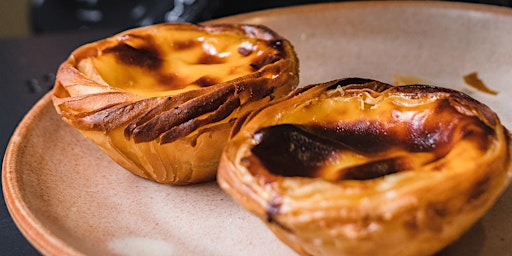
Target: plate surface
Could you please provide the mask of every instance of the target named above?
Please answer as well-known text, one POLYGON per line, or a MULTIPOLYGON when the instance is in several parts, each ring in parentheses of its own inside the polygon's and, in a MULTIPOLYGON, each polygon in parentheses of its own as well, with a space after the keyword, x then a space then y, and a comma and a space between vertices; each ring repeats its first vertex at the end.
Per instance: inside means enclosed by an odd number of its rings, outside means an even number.
MULTIPOLYGON (((44 254, 55 255, 77 254, 104 255, 295 255, 292 251, 278 241, 260 221, 242 209, 220 190, 214 182, 183 187, 156 184, 137 177, 124 170, 103 154, 98 148, 60 120, 51 103, 51 98, 47 95, 37 103, 20 124, 10 141, 3 164, 3 185, 6 202, 15 221, 29 241, 44 254)), ((263 24, 268 26, 290 40, 294 44, 300 60, 302 85, 355 76, 371 78, 393 83, 395 76, 412 76, 419 80, 464 91, 494 109, 507 127, 512 127, 512 116, 508 113, 512 108, 512 23, 512 9, 479 5, 438 2, 345 2, 278 9, 235 16, 214 21, 263 24), (498 91, 499 95, 488 95, 465 85, 462 76, 475 71, 490 88, 498 91)), ((512 189, 509 188, 489 213, 459 240, 444 250, 439 255, 504 255, 512 250, 512 226, 507 224, 512 216, 512 189)))

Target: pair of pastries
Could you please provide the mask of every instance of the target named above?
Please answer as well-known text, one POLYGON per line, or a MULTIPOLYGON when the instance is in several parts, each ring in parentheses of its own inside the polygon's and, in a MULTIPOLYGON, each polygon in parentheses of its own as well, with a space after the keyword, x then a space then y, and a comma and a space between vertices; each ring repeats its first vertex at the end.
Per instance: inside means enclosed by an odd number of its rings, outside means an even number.
POLYGON ((509 183, 511 158, 510 135, 492 110, 464 94, 453 90, 423 85, 393 86, 373 80, 356 78, 342 79, 296 89, 298 82, 298 60, 290 42, 264 26, 244 25, 224 25, 161 24, 131 30, 78 48, 59 68, 53 93, 53 102, 62 119, 95 143, 119 164, 136 175, 162 183, 181 185, 217 179, 220 186, 245 208, 263 220, 280 239, 300 254, 309 255, 431 255, 456 239, 487 211, 509 183))
POLYGON ((53 93, 53 103, 65 122, 76 128, 86 137, 98 145, 114 160, 126 169, 139 176, 162 183, 181 185, 211 180, 215 178, 219 159, 234 120, 249 110, 260 107, 275 99, 287 94, 298 85, 298 61, 292 46, 288 41, 264 26, 226 24, 203 26, 181 23, 175 24, 167 23, 129 30, 108 38, 82 46, 73 52, 59 68, 53 93))
POLYGON ((219 185, 244 207, 258 217, 284 242, 303 255, 432 255, 456 239, 481 217, 493 204, 509 183, 511 155, 510 135, 493 111, 486 106, 458 91, 423 85, 393 86, 369 79, 349 78, 303 87, 288 96, 250 114, 237 122, 221 159, 218 175, 219 185))

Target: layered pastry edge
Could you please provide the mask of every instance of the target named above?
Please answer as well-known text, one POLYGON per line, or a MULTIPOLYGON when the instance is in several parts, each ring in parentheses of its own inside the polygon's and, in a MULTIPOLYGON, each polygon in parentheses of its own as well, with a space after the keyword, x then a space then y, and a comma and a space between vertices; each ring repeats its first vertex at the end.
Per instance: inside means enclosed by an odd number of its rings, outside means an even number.
POLYGON ((219 185, 238 202, 266 223, 278 237, 301 254, 322 255, 342 254, 353 255, 368 255, 378 252, 383 255, 415 255, 432 254, 455 240, 486 212, 508 185, 511 174, 510 161, 511 156, 510 134, 493 111, 483 104, 458 91, 426 85, 393 86, 369 79, 349 78, 300 88, 287 97, 249 115, 237 124, 222 156, 218 176, 219 185))
POLYGON ((290 42, 265 26, 241 24, 196 25, 185 23, 166 23, 129 30, 105 39, 85 45, 75 50, 59 68, 53 93, 53 102, 62 119, 97 144, 112 158, 123 167, 140 176, 163 183, 186 184, 214 179, 219 156, 233 121, 245 111, 265 105, 269 102, 286 94, 298 85, 298 60, 290 42))

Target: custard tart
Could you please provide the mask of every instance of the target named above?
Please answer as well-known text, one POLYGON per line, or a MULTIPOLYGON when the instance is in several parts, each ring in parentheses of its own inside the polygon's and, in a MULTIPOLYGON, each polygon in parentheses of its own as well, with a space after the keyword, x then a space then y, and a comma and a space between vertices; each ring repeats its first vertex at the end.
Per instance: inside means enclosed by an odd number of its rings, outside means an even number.
POLYGON ((181 185, 206 181, 215 179, 220 156, 234 121, 248 111, 264 105, 287 94, 298 85, 298 60, 290 42, 269 28, 258 25, 236 24, 198 25, 184 23, 165 23, 128 30, 108 38, 87 44, 76 49, 59 67, 53 92, 53 104, 63 120, 96 144, 121 166, 139 176, 161 183, 181 185))
POLYGON ((374 80, 358 78, 348 78, 299 88, 288 96, 237 120, 221 158, 217 180, 221 187, 246 209, 258 217, 285 243, 302 255, 431 255, 455 240, 487 212, 508 185, 511 174, 511 157, 510 134, 490 108, 465 94, 451 89, 425 85, 394 86, 374 80))

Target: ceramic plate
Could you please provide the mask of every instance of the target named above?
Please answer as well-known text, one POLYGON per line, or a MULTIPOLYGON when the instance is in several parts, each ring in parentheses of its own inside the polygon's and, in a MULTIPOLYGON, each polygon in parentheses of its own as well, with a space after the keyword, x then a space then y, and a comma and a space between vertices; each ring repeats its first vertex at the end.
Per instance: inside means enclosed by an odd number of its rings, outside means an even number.
MULTIPOLYGON (((104 255, 295 255, 285 246, 257 219, 242 209, 220 190, 214 182, 184 187, 161 185, 136 177, 118 166, 101 152, 98 148, 60 120, 47 94, 28 114, 15 132, 7 149, 3 169, 3 185, 6 202, 15 221, 29 241, 44 254, 55 255, 77 254, 104 255)), ((412 77, 417 80, 461 90, 491 106, 500 116, 507 127, 512 127, 512 89, 512 10, 498 7, 442 2, 345 2, 278 9, 235 16, 216 21, 265 24, 289 39, 294 45, 300 59, 302 85, 351 76, 367 77, 393 83, 396 77, 412 77), (487 94, 466 85, 462 77, 475 71, 486 85, 499 92, 498 95, 487 94)), ((490 212, 458 241, 443 251, 440 255, 503 255, 512 250, 512 227, 509 223, 512 213, 512 190, 508 189, 490 212)))

